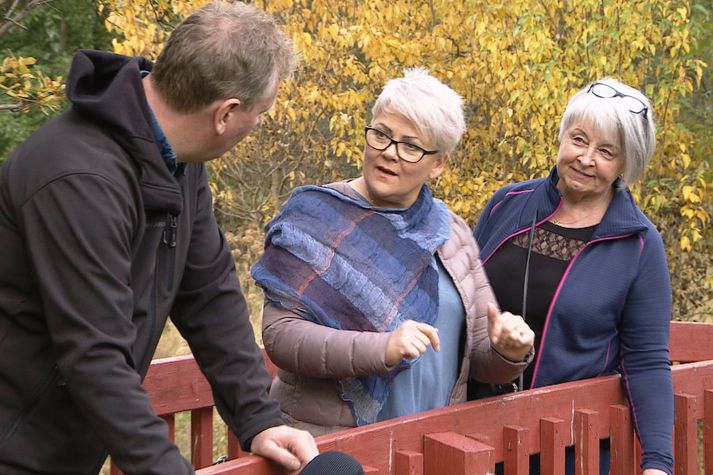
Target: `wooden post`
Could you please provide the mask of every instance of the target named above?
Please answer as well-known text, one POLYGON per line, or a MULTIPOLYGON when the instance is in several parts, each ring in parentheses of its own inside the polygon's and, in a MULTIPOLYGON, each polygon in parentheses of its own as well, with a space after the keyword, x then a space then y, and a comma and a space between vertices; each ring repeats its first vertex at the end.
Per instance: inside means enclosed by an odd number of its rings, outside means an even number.
POLYGON ((494 448, 486 445, 463 435, 453 432, 441 432, 443 433, 425 434, 424 439, 424 475, 443 475, 444 467, 448 467, 448 475, 460 475, 483 474, 494 471, 493 456, 494 448))
POLYGON ((564 420, 555 418, 543 418, 540 422, 540 473, 544 474, 561 475, 565 475, 564 466, 565 441, 564 432, 566 429, 564 420))
POLYGON ((168 436, 171 441, 175 442, 175 414, 168 414, 160 417, 166 422, 166 423, 168 427, 168 436))
POLYGON ((504 469, 505 475, 528 475, 529 471, 529 429, 517 426, 505 426, 503 429, 503 447, 504 469))
POLYGON ((633 458, 633 436, 629 408, 623 405, 614 405, 610 407, 610 428, 611 450, 611 475, 629 475, 635 472, 633 458))
POLYGON ((698 450, 697 431, 697 424, 695 412, 696 406, 696 398, 689 394, 674 394, 675 409, 674 452, 674 475, 696 475, 698 472, 698 465, 697 454, 698 450))
POLYGON ((713 390, 705 390, 704 393, 704 470, 705 475, 713 475, 713 390))
POLYGON ((583 409, 575 412, 574 416, 575 438, 575 475, 597 475, 600 473, 599 444, 599 422, 598 420, 599 414, 595 411, 583 409))
POLYGON ((213 439, 213 407, 191 410, 191 462, 196 469, 206 467, 213 464, 213 453, 212 449, 213 439))
POLYGON ((240 457, 248 455, 249 453, 241 449, 240 443, 237 437, 229 427, 227 427, 227 439, 228 459, 231 460, 240 457))
POLYGON ((400 450, 395 452, 395 468, 394 475, 423 475, 424 469, 423 458, 423 454, 419 452, 404 450, 400 450))

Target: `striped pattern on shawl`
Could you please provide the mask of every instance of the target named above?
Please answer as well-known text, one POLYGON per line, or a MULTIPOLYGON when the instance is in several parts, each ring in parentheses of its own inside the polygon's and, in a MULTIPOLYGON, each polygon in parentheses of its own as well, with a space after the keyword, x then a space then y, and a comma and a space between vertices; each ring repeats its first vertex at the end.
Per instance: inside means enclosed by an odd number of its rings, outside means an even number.
MULTIPOLYGON (((450 229, 448 209, 443 202, 433 197, 428 187, 424 184, 416 202, 407 209, 374 208, 331 187, 306 186, 295 189, 280 213, 266 226, 265 253, 252 270, 252 276, 263 289, 268 300, 309 320, 336 329, 382 332, 392 331, 408 319, 432 324, 438 315, 438 275, 434 259, 435 253, 449 237, 450 229)), ((399 372, 409 367, 410 363, 404 360, 386 375, 374 375, 340 380, 341 396, 350 406, 357 425, 374 422, 386 399, 393 379, 399 372)))

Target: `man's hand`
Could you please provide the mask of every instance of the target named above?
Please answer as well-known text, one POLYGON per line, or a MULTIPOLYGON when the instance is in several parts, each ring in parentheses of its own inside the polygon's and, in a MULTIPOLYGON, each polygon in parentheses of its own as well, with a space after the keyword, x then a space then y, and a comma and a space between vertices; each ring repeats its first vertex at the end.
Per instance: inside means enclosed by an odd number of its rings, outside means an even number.
POLYGON ((312 435, 308 432, 283 425, 269 428, 261 432, 254 437, 250 449, 252 453, 272 460, 282 465, 293 472, 300 469, 318 455, 319 451, 312 435))
POLYGON ((432 345, 435 351, 440 351, 440 342, 437 329, 430 325, 411 320, 407 320, 400 325, 397 329, 392 332, 387 343, 385 355, 385 362, 387 366, 393 366, 400 362, 402 358, 415 358, 425 352, 428 347, 432 345))
POLYGON ((514 362, 522 361, 534 344, 534 333, 520 316, 514 315, 509 312, 500 313, 494 305, 489 303, 488 306, 488 332, 492 346, 504 357, 514 362))

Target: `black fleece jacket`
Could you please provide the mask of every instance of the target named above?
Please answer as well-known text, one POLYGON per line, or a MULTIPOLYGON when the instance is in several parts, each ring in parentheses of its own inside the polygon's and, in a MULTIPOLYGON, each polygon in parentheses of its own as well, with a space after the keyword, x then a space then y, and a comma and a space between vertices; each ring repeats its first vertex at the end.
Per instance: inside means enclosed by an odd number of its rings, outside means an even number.
POLYGON ((168 438, 166 424, 154 414, 142 381, 169 313, 211 383, 218 410, 246 449, 257 432, 282 423, 277 405, 266 396, 269 379, 257 347, 228 246, 215 221, 204 165, 190 163, 179 178, 170 174, 156 146, 139 71, 152 69, 148 60, 92 51, 80 51, 74 58, 66 88, 73 107, 41 128, 12 153, 0 171, 0 474, 95 474, 108 453, 126 474, 185 474, 194 472, 168 438))

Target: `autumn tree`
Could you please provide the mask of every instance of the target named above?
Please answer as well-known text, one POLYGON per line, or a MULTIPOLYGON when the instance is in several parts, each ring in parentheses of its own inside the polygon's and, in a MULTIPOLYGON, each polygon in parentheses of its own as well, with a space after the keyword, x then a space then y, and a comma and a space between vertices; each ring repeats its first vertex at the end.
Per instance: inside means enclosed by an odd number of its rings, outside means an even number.
MULTIPOLYGON (((293 187, 306 183, 321 183, 357 174, 363 146, 363 130, 373 100, 388 79, 400 75, 406 66, 425 66, 466 98, 468 130, 446 173, 434 185, 435 193, 473 224, 489 195, 506 183, 546 174, 555 161, 559 120, 569 97, 589 81, 611 75, 643 90, 652 101, 658 124, 658 150, 643 179, 633 190, 638 203, 660 228, 667 244, 676 295, 676 316, 695 315, 695 304, 684 297, 707 300, 713 281, 708 268, 712 251, 703 237, 710 224, 710 146, 703 146, 699 136, 679 120, 682 106, 700 84, 707 65, 693 54, 703 27, 691 22, 693 3, 681 0, 587 0, 569 1, 511 0, 506 2, 477 0, 375 0, 368 2, 321 0, 266 0, 257 4, 281 19, 301 52, 302 64, 294 79, 283 85, 277 105, 259 130, 213 166, 212 182, 217 213, 232 234, 243 274, 260 253, 263 224, 274 214, 293 187)), ((116 52, 155 57, 168 29, 203 1, 170 2, 145 0, 137 2, 107 2, 109 28, 124 36, 113 44, 116 52)))
POLYGON ((0 164, 4 159, 7 153, 39 126, 66 106, 64 95, 64 78, 71 59, 77 48, 111 49, 110 36, 99 13, 96 0, 0 0, 0 164))
MULTIPOLYGON (((61 78, 49 78, 40 71, 32 68, 37 63, 35 58, 10 55, 3 58, 0 68, 0 111, 7 110, 13 111, 26 110, 34 105, 51 110, 55 108, 58 101, 58 93, 62 87, 61 78)), ((18 1, 0 0, 0 39, 10 32, 12 28, 28 29, 23 23, 34 10, 51 2, 51 0, 32 0, 18 1)))
MULTIPOLYGON (((6 114, 12 112, 27 111, 35 105, 44 113, 49 113, 57 107, 62 86, 61 78, 52 78, 48 77, 36 67, 36 59, 31 56, 27 57, 3 51, 7 48, 0 47, 0 113, 6 114)), ((11 36, 12 30, 27 30, 26 21, 33 11, 49 3, 49 0, 38 0, 16 1, 0 0, 0 46, 4 46, 4 40, 11 36)), ((12 136, 24 136, 18 127, 18 119, 9 124, 7 117, 1 117, 0 122, 1 131, 0 136, 4 136, 3 143, 9 145, 17 143, 22 139, 12 140, 12 136)), ((0 145, 0 164, 4 159, 4 154, 8 150, 0 145)))

